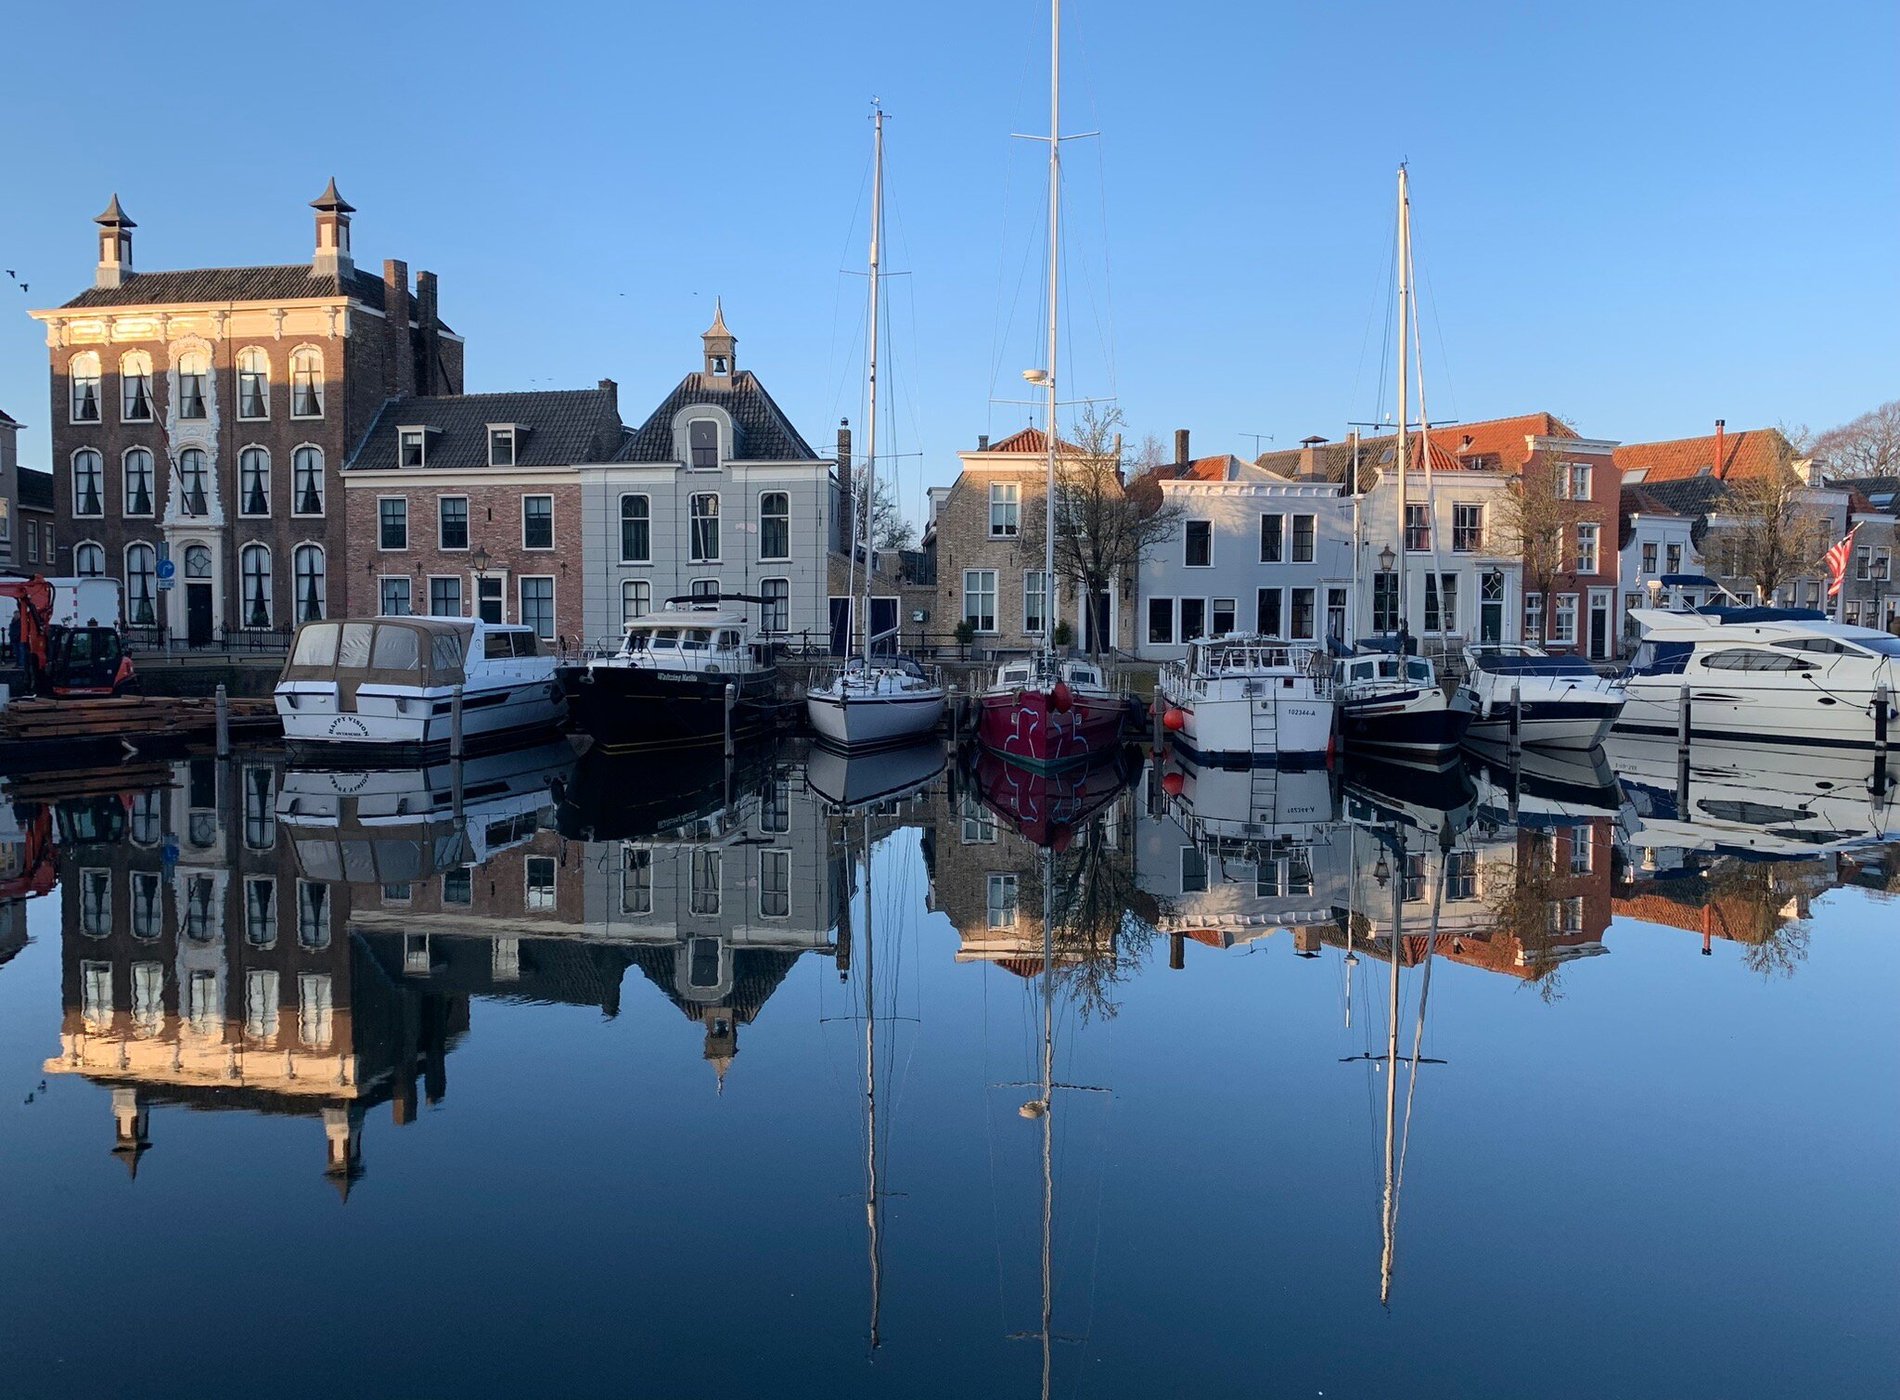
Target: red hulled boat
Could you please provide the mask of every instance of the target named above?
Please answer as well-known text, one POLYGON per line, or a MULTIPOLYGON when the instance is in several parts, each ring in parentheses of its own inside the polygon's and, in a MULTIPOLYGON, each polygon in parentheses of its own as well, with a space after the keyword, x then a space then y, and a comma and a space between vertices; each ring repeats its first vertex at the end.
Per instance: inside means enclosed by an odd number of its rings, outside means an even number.
POLYGON ((1139 708, 1130 698, 1105 686, 1100 668, 1086 661, 1041 656, 1000 666, 994 683, 979 697, 978 740, 984 748, 1008 761, 1042 770, 1066 768, 1113 752, 1121 743, 1132 712, 1139 708))

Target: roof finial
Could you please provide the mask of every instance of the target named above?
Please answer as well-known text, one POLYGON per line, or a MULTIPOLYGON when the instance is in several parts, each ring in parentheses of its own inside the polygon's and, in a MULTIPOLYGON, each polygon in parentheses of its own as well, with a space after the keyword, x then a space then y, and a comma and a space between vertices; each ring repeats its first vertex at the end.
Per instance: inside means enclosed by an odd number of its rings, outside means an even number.
POLYGON ((722 300, 716 296, 714 322, 702 335, 704 350, 704 372, 710 376, 726 379, 736 373, 736 339, 724 322, 722 300))
POLYGON ((105 212, 95 218, 94 222, 104 227, 133 228, 138 226, 122 210, 118 196, 114 191, 105 212))

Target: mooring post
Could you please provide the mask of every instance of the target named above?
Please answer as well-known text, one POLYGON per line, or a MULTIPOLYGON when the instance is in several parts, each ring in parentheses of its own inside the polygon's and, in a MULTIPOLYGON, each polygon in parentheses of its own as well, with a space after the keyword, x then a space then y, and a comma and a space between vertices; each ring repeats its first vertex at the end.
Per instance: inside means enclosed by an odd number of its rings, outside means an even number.
POLYGON ((1685 682, 1680 689, 1677 732, 1677 803, 1679 815, 1686 810, 1688 800, 1692 731, 1692 704, 1689 686, 1685 682))
POLYGON ((1151 748, 1158 752, 1162 747, 1164 740, 1164 729, 1163 720, 1164 712, 1161 687, 1158 680, 1152 692, 1151 711, 1151 748))
POLYGON ((1887 773, 1890 713, 1890 694, 1888 684, 1883 680, 1876 685, 1874 705, 1874 765, 1871 790, 1875 797, 1884 797, 1887 790, 1887 773))
POLYGON ((216 744, 216 756, 221 759, 229 758, 231 750, 230 742, 229 703, 227 689, 221 682, 216 688, 214 701, 216 744))
POLYGON ((727 758, 731 758, 735 752, 733 716, 737 700, 737 686, 728 682, 724 688, 724 753, 727 758))
POLYGON ((1521 757, 1522 739, 1522 714, 1521 681, 1514 679, 1512 683, 1508 732, 1508 751, 1512 766, 1515 770, 1521 757))
POLYGON ((952 751, 956 748, 960 741, 961 697, 959 687, 953 684, 947 690, 947 709, 952 751))
POLYGON ((464 686, 456 683, 451 689, 450 706, 450 759, 459 762, 464 756, 464 686))

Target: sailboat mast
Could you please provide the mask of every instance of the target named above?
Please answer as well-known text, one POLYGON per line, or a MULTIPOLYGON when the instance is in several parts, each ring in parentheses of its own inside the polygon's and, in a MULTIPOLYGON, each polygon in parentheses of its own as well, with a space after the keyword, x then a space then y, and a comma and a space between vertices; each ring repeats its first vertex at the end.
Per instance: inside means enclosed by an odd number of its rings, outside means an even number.
POLYGON ((863 505, 865 560, 862 618, 863 656, 868 669, 871 660, 873 635, 871 612, 872 570, 876 550, 873 535, 875 497, 877 482, 878 365, 879 345, 881 240, 883 208, 883 112, 874 100, 874 171, 868 270, 869 298, 867 397, 867 465, 863 505))
POLYGON ((1048 1396, 1052 1377, 1052 1340, 1053 1154, 1052 1150, 1053 1068, 1053 980, 1054 856, 1051 850, 1044 851, 1044 936, 1042 1080, 1042 1172, 1043 1200, 1041 1256, 1042 1309, 1041 1314, 1042 1394, 1048 1396))
POLYGON ((1051 0, 1050 129, 1048 187, 1048 279, 1045 390, 1046 469, 1045 498, 1045 537, 1046 559, 1043 651, 1048 654, 1052 650, 1056 609, 1055 562, 1056 543, 1057 381, 1059 290, 1060 147, 1060 0, 1051 0))
POLYGON ((1399 215, 1397 260, 1399 335, 1397 374, 1397 401, 1398 415, 1396 449, 1398 476, 1397 505, 1398 558, 1397 597, 1399 626, 1407 625, 1406 574, 1406 530, 1408 431, 1408 339, 1410 332, 1409 306, 1411 293, 1409 280, 1410 246, 1409 193, 1407 168, 1402 164, 1398 172, 1398 193, 1399 215))
POLYGON ((870 811, 867 807, 864 817, 865 965, 865 1073, 867 1116, 867 1241, 871 1289, 870 1346, 874 1350, 880 1346, 881 1276, 881 1253, 878 1208, 878 1183, 875 1090, 875 1024, 874 941, 872 923, 872 895, 870 811))
POLYGON ((1389 1298, 1395 1243, 1395 1162, 1397 1105, 1396 1076, 1398 1062, 1403 893, 1405 882, 1405 851, 1399 844, 1399 867, 1394 873, 1393 927, 1390 942, 1391 976, 1388 1018, 1388 1038, 1384 1157, 1384 1192, 1382 1208, 1383 1249, 1381 1263, 1380 1301, 1383 1305, 1389 1298))

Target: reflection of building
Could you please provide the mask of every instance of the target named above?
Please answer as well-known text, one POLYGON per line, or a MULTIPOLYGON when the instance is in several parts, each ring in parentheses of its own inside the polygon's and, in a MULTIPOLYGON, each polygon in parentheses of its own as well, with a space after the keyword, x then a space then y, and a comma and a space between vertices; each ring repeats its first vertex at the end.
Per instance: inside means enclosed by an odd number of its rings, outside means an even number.
POLYGON ((432 1018, 374 973, 362 948, 344 935, 345 904, 331 886, 302 878, 273 821, 279 770, 270 762, 196 760, 174 765, 173 785, 132 796, 122 830, 98 829, 61 845, 60 858, 64 1014, 59 1055, 45 1063, 47 1073, 77 1074, 112 1088, 119 1151, 133 1170, 150 1141, 149 1111, 154 1104, 288 1114, 321 1119, 328 1146, 328 1172, 344 1193, 360 1169, 360 1132, 366 1108, 391 1100, 399 1124, 413 1117, 419 1071, 434 1099, 449 1038, 465 1026, 465 1011, 432 1018))

